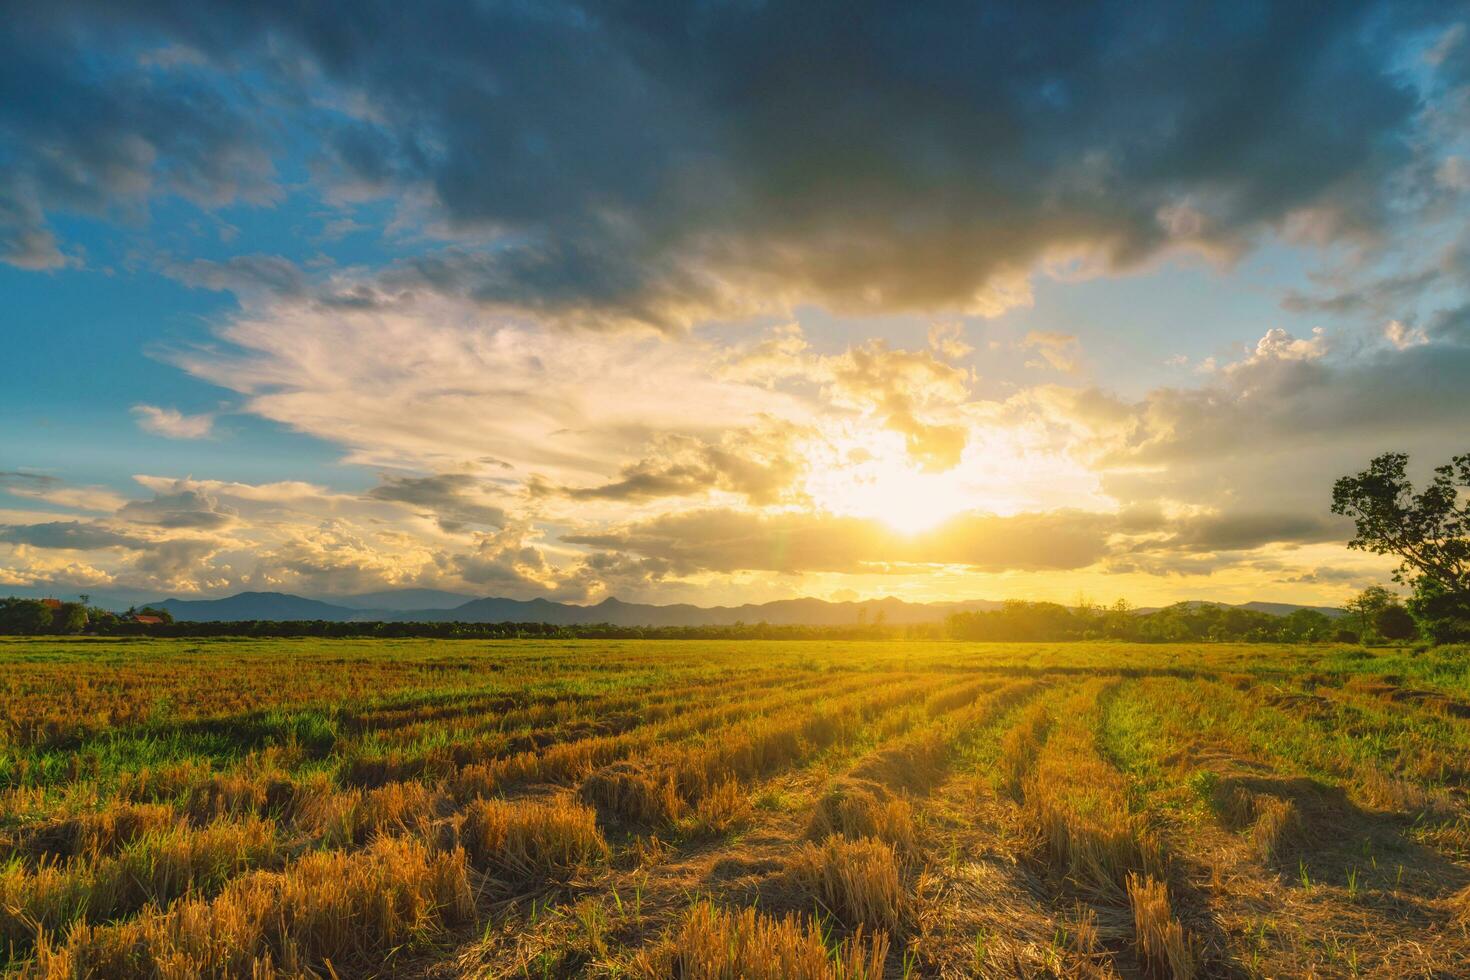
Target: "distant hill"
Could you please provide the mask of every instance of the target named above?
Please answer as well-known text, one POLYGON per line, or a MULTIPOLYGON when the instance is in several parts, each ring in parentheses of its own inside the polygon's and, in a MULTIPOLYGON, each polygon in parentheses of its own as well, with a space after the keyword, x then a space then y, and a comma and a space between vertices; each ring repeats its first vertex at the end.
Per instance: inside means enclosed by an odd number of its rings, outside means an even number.
MULTIPOLYGON (((1318 606, 1256 601, 1234 604, 1204 600, 1195 600, 1176 605, 1203 606, 1207 605, 1222 608, 1236 608, 1278 616, 1285 616, 1302 609, 1316 611, 1334 619, 1346 615, 1345 611, 1339 607, 1318 606)), ((1165 607, 1146 607, 1135 610, 1140 614, 1154 613, 1165 607)))
POLYGON ((478 598, 473 595, 433 589, 410 588, 405 589, 326 597, 323 601, 353 609, 364 610, 413 611, 418 610, 451 609, 478 598))
POLYGON ((205 600, 181 600, 172 598, 148 604, 156 608, 166 609, 178 621, 310 620, 349 621, 362 614, 357 610, 289 594, 270 592, 245 592, 225 598, 205 600))
POLYGON ((1301 609, 1307 609, 1319 612, 1331 618, 1338 618, 1346 615, 1346 611, 1338 607, 1316 606, 1305 606, 1281 603, 1253 601, 1241 604, 1237 607, 1279 616, 1284 616, 1301 609))
POLYGON ((441 604, 412 607, 410 598, 389 592, 340 598, 332 603, 281 593, 249 592, 214 600, 166 599, 149 604, 166 609, 179 621, 278 620, 472 622, 536 622, 568 626, 607 623, 620 626, 690 626, 764 622, 774 625, 847 625, 881 620, 899 625, 940 621, 954 611, 998 608, 1001 603, 982 600, 957 603, 915 604, 892 598, 836 603, 810 598, 738 606, 705 608, 688 604, 660 605, 628 603, 612 598, 587 606, 537 599, 484 598, 444 605, 455 594, 423 590, 405 590, 441 604))
POLYGON ((830 602, 812 597, 730 607, 701 607, 689 604, 660 605, 628 603, 612 597, 592 606, 565 604, 542 599, 522 600, 488 598, 471 601, 454 609, 416 613, 412 617, 431 621, 500 622, 542 622, 565 626, 604 623, 621 626, 687 626, 767 623, 773 625, 850 625, 860 621, 875 622, 879 617, 891 624, 902 625, 940 621, 954 611, 997 608, 1002 604, 981 600, 959 603, 915 604, 892 598, 859 602, 830 602))
MULTIPOLYGON (((736 606, 701 607, 690 604, 656 605, 624 602, 615 598, 584 606, 539 598, 528 600, 489 597, 465 600, 463 595, 435 590, 411 589, 336 597, 330 602, 276 592, 247 592, 220 599, 196 600, 166 599, 149 604, 167 609, 176 619, 184 621, 281 620, 471 622, 483 623, 536 622, 567 626, 607 623, 618 626, 689 626, 746 624, 837 626, 882 621, 895 625, 939 622, 954 612, 993 610, 1003 603, 986 600, 938 603, 913 603, 891 597, 859 602, 831 602, 811 597, 736 606)), ((1342 616, 1342 609, 1252 601, 1235 607, 1281 616, 1302 608, 1311 608, 1333 617, 1342 616)), ((1228 608, 1227 603, 1207 603, 1228 608)))

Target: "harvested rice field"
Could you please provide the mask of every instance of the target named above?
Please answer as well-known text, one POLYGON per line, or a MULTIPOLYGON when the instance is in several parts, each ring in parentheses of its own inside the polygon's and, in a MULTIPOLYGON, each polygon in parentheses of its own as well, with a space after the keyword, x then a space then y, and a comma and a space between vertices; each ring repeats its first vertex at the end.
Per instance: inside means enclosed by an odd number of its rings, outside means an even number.
POLYGON ((1470 651, 1281 646, 867 642, 35 640, 0 642, 0 974, 19 977, 549 977, 812 978, 941 977, 1466 977, 1470 966, 1470 651))

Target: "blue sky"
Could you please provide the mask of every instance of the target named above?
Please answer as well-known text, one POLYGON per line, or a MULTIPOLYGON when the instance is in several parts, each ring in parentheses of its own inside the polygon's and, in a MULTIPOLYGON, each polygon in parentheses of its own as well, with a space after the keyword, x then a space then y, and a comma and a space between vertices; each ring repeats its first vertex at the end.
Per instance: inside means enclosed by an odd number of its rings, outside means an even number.
POLYGON ((1167 4, 1107 4, 1049 14, 983 6, 669 5, 454 5, 408 20, 394 4, 193 6, 163 1, 116 5, 71 2, 23 12, 0 30, 0 332, 9 342, 0 382, 0 586, 24 592, 211 595, 258 587, 326 596, 393 587, 437 587, 481 594, 721 602, 799 595, 1273 599, 1328 603, 1386 576, 1383 562, 1349 552, 1325 505, 1332 480, 1389 448, 1413 451, 1420 469, 1462 450, 1470 329, 1466 194, 1470 194, 1470 52, 1464 5, 1351 3, 1327 9, 1250 4, 1195 12, 1167 4))

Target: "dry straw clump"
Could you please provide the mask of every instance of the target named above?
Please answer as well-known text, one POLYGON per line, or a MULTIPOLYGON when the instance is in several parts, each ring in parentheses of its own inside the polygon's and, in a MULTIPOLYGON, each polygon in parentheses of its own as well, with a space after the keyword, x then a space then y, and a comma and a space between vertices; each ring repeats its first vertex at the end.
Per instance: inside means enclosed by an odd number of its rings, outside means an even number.
POLYGON ((1453 922, 1463 929, 1470 930, 1470 885, 1455 893, 1451 898, 1450 903, 1453 922))
POLYGON ((683 811, 684 803, 677 790, 673 774, 644 764, 624 761, 615 763, 590 774, 582 783, 580 794, 585 801, 631 821, 650 824, 673 823, 683 811))
POLYGON ((40 933, 55 933, 75 923, 98 922, 132 914, 151 904, 163 905, 191 893, 214 893, 233 875, 255 868, 276 866, 284 859, 273 824, 254 817, 239 822, 217 821, 199 829, 180 824, 136 838, 116 854, 91 861, 76 858, 65 864, 47 863, 30 870, 17 861, 0 870, 0 942, 17 951, 27 950, 40 933))
POLYGON ((1023 779, 1030 770, 1054 722, 1047 706, 1041 702, 1028 707, 1001 739, 998 766, 1004 790, 1014 799, 1018 801, 1022 798, 1023 779))
POLYGON ((215 900, 185 898, 163 912, 149 912, 117 925, 77 926, 58 944, 44 939, 38 947, 34 974, 49 980, 78 977, 232 977, 268 974, 272 968, 292 974, 318 969, 328 960, 338 966, 379 962, 388 951, 473 917, 473 900, 462 852, 435 852, 414 841, 381 837, 360 853, 316 852, 303 857, 284 872, 254 872, 235 879, 215 900))
POLYGON ((901 787, 912 792, 925 792, 942 780, 951 749, 951 733, 941 725, 919 731, 875 752, 853 769, 853 776, 893 787, 901 787))
POLYGON ((475 800, 465 810, 459 836, 473 866, 515 883, 566 882, 593 863, 607 859, 608 847, 596 824, 595 811, 563 797, 552 802, 475 800))
POLYGON ((370 791, 362 796, 356 815, 355 837, 360 844, 378 834, 426 836, 432 824, 453 810, 453 802, 446 794, 419 783, 393 782, 370 791))
POLYGON ((679 926, 659 945, 638 955, 633 969, 651 980, 877 980, 882 978, 890 939, 883 932, 866 935, 860 927, 851 938, 829 950, 819 926, 795 916, 778 919, 758 913, 753 907, 733 912, 704 902, 691 908, 679 926))
POLYGON ((906 800, 896 797, 883 785, 871 781, 847 777, 837 780, 817 803, 806 834, 812 840, 824 840, 834 835, 855 839, 865 837, 876 838, 892 845, 902 854, 911 854, 917 849, 911 807, 906 800))
POLYGON ((1249 840, 1262 861, 1267 864, 1280 863, 1290 851, 1304 839, 1305 829, 1301 812, 1293 800, 1251 791, 1234 780, 1224 780, 1215 789, 1213 803, 1223 823, 1232 830, 1247 830, 1249 840))
POLYGON ((741 786, 809 758, 822 749, 851 737, 864 720, 926 691, 934 684, 896 686, 876 696, 863 691, 811 710, 789 710, 768 718, 763 717, 720 731, 699 744, 674 746, 636 762, 620 761, 591 774, 582 782, 582 798, 618 817, 635 822, 679 826, 688 812, 713 792, 721 792, 730 806, 722 815, 719 803, 703 817, 696 813, 690 826, 699 827, 703 821, 733 824, 741 815, 731 784, 741 786))
POLYGON ((1192 980, 1197 970, 1197 955, 1182 925, 1172 912, 1166 884, 1151 877, 1129 874, 1127 882, 1127 890, 1134 917, 1135 934, 1140 960, 1148 975, 1165 980, 1192 980))
POLYGON ((818 845, 808 843, 796 851, 788 860, 785 873, 791 883, 820 904, 823 909, 849 928, 863 926, 892 933, 908 918, 909 911, 898 862, 893 847, 885 842, 869 838, 850 840, 835 836, 818 845))
POLYGON ((1251 840, 1262 861, 1268 863, 1279 863, 1287 852, 1303 838, 1304 832, 1303 823, 1299 810, 1292 801, 1268 797, 1257 799, 1256 806, 1257 816, 1250 830, 1251 840))
POLYGON ((1095 754, 1088 731, 1068 725, 1049 741, 1025 781, 1023 815, 1046 844, 1052 864, 1080 887, 1106 895, 1117 895, 1129 870, 1159 870, 1163 859, 1156 842, 1146 830, 1141 817, 1129 811, 1125 778, 1095 754))
POLYGON ((720 836, 745 826, 751 817, 751 807, 749 795, 739 782, 732 778, 718 784, 700 798, 692 811, 679 822, 679 831, 689 839, 706 839, 720 836))
POLYGON ((36 827, 16 849, 35 856, 95 858, 115 853, 141 836, 162 832, 176 825, 180 818, 173 808, 162 804, 120 804, 101 810, 83 813, 36 827))

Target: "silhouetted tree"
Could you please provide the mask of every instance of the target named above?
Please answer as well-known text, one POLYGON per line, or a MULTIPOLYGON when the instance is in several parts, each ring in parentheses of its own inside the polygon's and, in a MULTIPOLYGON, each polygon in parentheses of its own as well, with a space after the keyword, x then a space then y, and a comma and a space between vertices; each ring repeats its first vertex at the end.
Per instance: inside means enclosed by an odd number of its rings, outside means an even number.
POLYGON ((1396 557, 1401 560, 1393 579, 1411 586, 1415 594, 1408 607, 1435 642, 1470 639, 1470 503, 1462 502, 1462 494, 1470 489, 1470 453, 1454 457, 1450 463, 1436 468, 1431 482, 1419 493, 1406 476, 1407 454, 1391 453, 1376 457, 1365 471, 1337 480, 1333 492, 1332 512, 1354 518, 1357 533, 1348 547, 1396 557))
POLYGON ((1344 604, 1344 608, 1354 617, 1358 627, 1357 633, 1365 639, 1369 636, 1379 612, 1395 603, 1396 599, 1393 593, 1381 586, 1370 586, 1344 604))

